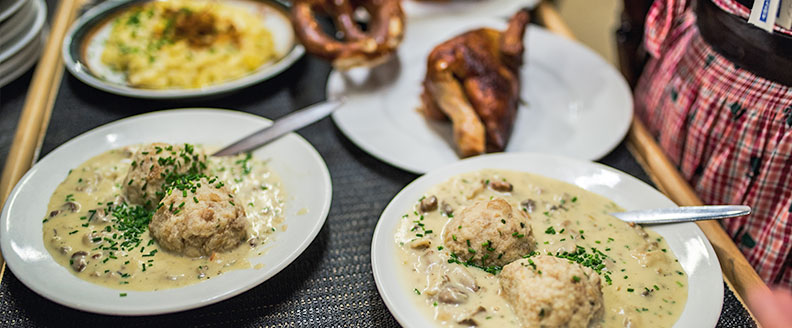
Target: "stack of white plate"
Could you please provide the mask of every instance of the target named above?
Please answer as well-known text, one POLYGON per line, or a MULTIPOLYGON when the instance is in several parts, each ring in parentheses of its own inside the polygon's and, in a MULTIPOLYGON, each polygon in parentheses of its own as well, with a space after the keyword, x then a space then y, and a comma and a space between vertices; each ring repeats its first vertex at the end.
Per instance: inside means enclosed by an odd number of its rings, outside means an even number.
POLYGON ((44 27, 47 15, 47 8, 44 0, 0 0, 0 87, 12 81, 24 73, 37 61, 46 39, 47 31, 44 27))

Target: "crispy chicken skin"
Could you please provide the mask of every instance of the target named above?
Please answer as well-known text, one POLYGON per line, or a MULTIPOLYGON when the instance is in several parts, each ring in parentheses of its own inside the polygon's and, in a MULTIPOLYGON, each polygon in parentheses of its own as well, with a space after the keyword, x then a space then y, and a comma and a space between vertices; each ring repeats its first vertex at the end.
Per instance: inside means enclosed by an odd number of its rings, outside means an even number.
POLYGON ((503 151, 509 139, 515 119, 519 96, 519 70, 522 63, 524 30, 530 19, 528 9, 522 9, 511 18, 506 31, 483 28, 465 32, 435 47, 428 57, 426 76, 423 83, 424 89, 422 96, 423 112, 427 118, 438 120, 452 120, 454 138, 461 156, 465 157, 488 152, 503 151))

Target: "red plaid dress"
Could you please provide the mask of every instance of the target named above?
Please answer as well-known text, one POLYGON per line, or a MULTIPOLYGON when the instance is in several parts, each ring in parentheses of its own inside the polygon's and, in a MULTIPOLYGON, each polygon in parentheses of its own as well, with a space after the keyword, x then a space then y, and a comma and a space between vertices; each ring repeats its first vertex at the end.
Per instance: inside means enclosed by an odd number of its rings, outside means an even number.
MULTIPOLYGON (((635 90, 635 112, 646 124, 668 156, 694 188, 704 202, 710 204, 746 204, 753 208, 753 215, 723 221, 723 225, 765 282, 792 286, 792 87, 769 81, 737 66, 714 51, 700 36, 693 11, 685 0, 655 0, 647 17, 644 45, 652 56, 635 90)), ((721 9, 745 19, 750 10, 731 0, 714 0, 721 9)), ((776 30, 782 33, 791 33, 776 26, 776 30)))

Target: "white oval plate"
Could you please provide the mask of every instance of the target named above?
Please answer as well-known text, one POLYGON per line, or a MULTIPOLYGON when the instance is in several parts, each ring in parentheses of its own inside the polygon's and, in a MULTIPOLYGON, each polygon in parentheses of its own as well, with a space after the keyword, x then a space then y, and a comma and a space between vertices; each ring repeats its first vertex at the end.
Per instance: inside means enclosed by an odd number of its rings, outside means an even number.
POLYGON ((37 14, 38 4, 34 1, 23 2, 24 5, 12 16, 8 20, 0 22, 0 45, 4 46, 12 39, 21 33, 24 33, 26 28, 28 28, 31 23, 33 23, 37 14))
POLYGON ((35 15, 34 19, 22 23, 26 26, 22 33, 19 33, 8 40, 0 50, 0 62, 4 61, 18 52, 32 42, 35 37, 39 35, 45 23, 47 15, 47 7, 44 0, 29 0, 34 3, 32 4, 35 15))
MULTIPOLYGON (((525 153, 521 154, 497 154, 485 155, 458 162, 430 172, 412 182, 396 195, 383 212, 375 229, 372 244, 372 268, 377 287, 388 308, 404 327, 423 327, 433 325, 433 319, 422 312, 415 301, 410 288, 404 285, 399 274, 402 269, 397 260, 397 251, 394 236, 402 214, 427 190, 434 186, 462 173, 488 168, 512 170, 533 173, 560 180, 607 197, 627 210, 633 210, 676 206, 672 201, 653 188, 628 174, 606 166, 586 161, 544 154, 525 153)), ((719 317, 723 299, 723 281, 718 259, 705 235, 693 222, 650 227, 666 240, 688 276, 688 300, 675 328, 687 328, 715 327, 719 317)))
POLYGON ((107 1, 93 8, 80 17, 67 34, 62 45, 62 54, 66 68, 78 79, 95 88, 111 93, 131 97, 153 99, 179 99, 210 96, 235 91, 258 83, 274 77, 295 63, 305 52, 303 46, 297 43, 285 6, 280 0, 238 0, 230 1, 240 5, 263 17, 265 26, 271 31, 276 51, 280 54, 279 59, 266 63, 255 71, 236 79, 202 88, 188 89, 142 89, 127 85, 123 75, 113 71, 101 62, 100 58, 104 43, 109 36, 110 28, 109 18, 130 6, 138 5, 149 0, 133 0, 131 1, 107 1))
POLYGON ((516 11, 521 8, 534 8, 539 1, 537 0, 460 0, 446 1, 406 0, 401 3, 407 19, 419 19, 426 18, 433 19, 439 16, 464 16, 469 15, 495 17, 501 16, 507 17, 516 11))
MULTIPOLYGON (((619 144, 627 132, 632 116, 632 97, 625 81, 617 71, 597 55, 583 46, 531 25, 526 34, 525 62, 521 71, 521 96, 529 105, 520 105, 511 138, 505 152, 543 152, 583 159, 596 159, 602 157, 619 144)), ((341 73, 337 71, 332 72, 328 81, 327 93, 331 98, 345 96, 348 102, 333 114, 334 122, 347 137, 365 151, 390 164, 414 173, 422 173, 459 160, 453 143, 450 122, 428 122, 418 111, 427 56, 433 47, 451 37, 472 29, 486 26, 503 29, 506 21, 493 18, 466 16, 416 20, 407 25, 406 35, 395 59, 373 70, 361 69, 341 73)))
POLYGON ((0 88, 13 81, 24 73, 37 62, 43 48, 46 42, 48 34, 45 28, 33 41, 14 55, 7 59, 6 61, 0 62, 0 88))
POLYGON ((0 0, 0 22, 1 22, 13 15, 27 0, 0 0))
POLYGON ((42 234, 42 219, 51 194, 71 169, 98 154, 127 145, 159 141, 174 143, 190 143, 220 146, 227 144, 270 124, 269 120, 254 115, 226 110, 200 109, 183 109, 150 113, 123 119, 91 130, 61 145, 33 166, 14 188, 0 216, 0 247, 9 267, 20 281, 37 293, 55 302, 84 311, 120 315, 144 315, 174 312, 212 304, 239 294, 269 279, 298 257, 317 235, 327 216, 331 201, 331 180, 323 159, 307 141, 295 134, 290 134, 253 152, 254 157, 267 160, 269 167, 280 177, 286 196, 285 219, 288 229, 276 233, 265 255, 250 256, 251 268, 231 271, 206 281, 180 288, 149 292, 125 291, 129 296, 119 297, 120 290, 99 286, 78 278, 67 269, 54 261, 44 246, 42 234), (263 264, 262 269, 252 269, 256 264, 263 264))

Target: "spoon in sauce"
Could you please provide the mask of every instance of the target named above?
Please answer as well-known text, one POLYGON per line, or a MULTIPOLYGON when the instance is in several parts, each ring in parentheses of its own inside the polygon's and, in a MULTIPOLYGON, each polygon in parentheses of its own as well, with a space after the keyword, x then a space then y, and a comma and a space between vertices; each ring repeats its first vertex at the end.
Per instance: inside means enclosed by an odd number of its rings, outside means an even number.
POLYGON ((274 121, 273 124, 255 132, 212 154, 212 156, 229 156, 253 150, 286 134, 311 124, 329 115, 345 102, 342 98, 337 100, 327 100, 293 112, 282 117, 274 121))
POLYGON ((751 207, 743 205, 710 205, 708 206, 688 206, 669 208, 654 209, 619 212, 609 213, 613 216, 624 221, 640 224, 659 224, 685 222, 689 222, 703 220, 709 220, 727 218, 747 215, 751 213, 751 207))

